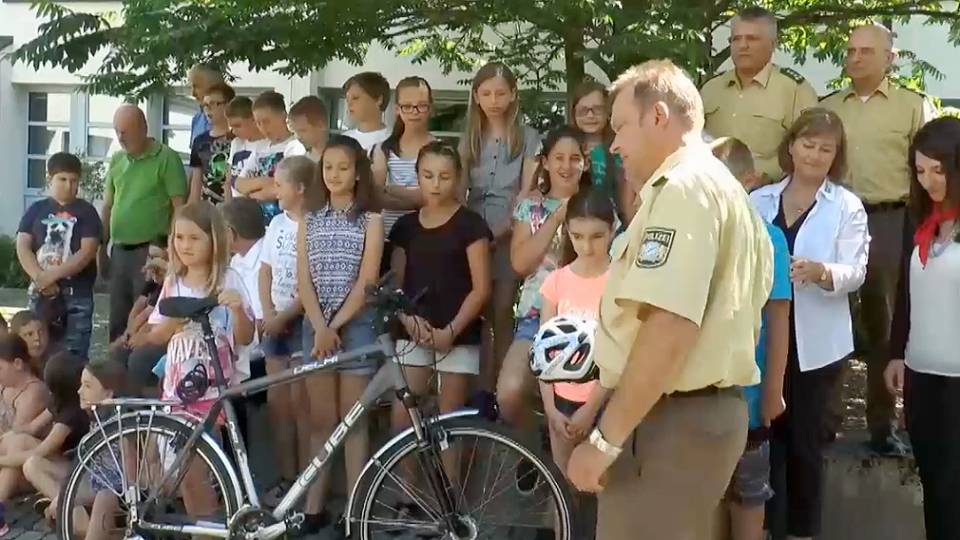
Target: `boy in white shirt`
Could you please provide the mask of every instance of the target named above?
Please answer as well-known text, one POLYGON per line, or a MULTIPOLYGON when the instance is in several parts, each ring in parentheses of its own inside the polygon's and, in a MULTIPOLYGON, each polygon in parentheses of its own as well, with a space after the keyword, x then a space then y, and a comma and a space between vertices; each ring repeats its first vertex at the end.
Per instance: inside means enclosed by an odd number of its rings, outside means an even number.
POLYGON ((286 154, 294 155, 303 153, 303 147, 293 134, 288 130, 286 108, 283 96, 275 91, 268 91, 261 94, 253 101, 252 112, 256 124, 265 137, 265 141, 256 150, 246 162, 234 186, 240 194, 259 201, 264 218, 264 223, 268 223, 281 211, 276 199, 276 190, 273 177, 276 167, 286 154))
POLYGON ((229 127, 234 137, 231 143, 229 158, 229 168, 225 184, 224 194, 226 201, 241 194, 233 186, 235 178, 239 176, 246 162, 264 142, 264 137, 253 118, 252 105, 250 98, 243 96, 239 96, 232 99, 227 106, 226 114, 229 127))
POLYGON ((239 274, 253 313, 256 330, 253 341, 239 353, 238 364, 244 364, 242 372, 250 374, 249 362, 264 358, 259 348, 259 344, 263 322, 263 311, 259 295, 258 280, 262 264, 265 228, 261 217, 259 203, 249 198, 238 197, 224 203, 220 208, 231 237, 230 247, 232 255, 230 266, 239 274))
POLYGON ((305 96, 291 107, 288 115, 291 128, 299 140, 307 150, 305 155, 316 163, 319 162, 329 134, 328 126, 329 120, 327 109, 323 101, 318 96, 305 96))
POLYGON ((390 88, 388 81, 378 72, 361 72, 348 79, 343 86, 349 117, 355 128, 342 133, 357 140, 369 155, 374 146, 383 142, 389 137, 391 130, 383 123, 383 114, 389 104, 390 88))

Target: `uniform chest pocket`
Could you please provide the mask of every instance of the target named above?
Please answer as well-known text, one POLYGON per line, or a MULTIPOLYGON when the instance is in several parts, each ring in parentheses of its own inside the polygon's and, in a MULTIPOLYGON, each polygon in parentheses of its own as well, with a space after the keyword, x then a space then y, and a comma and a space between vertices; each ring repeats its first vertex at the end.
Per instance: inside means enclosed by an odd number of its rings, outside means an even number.
POLYGON ((719 103, 705 103, 704 114, 706 118, 709 118, 719 111, 720 107, 719 103))
POLYGON ((784 111, 776 109, 769 104, 765 104, 758 109, 751 111, 750 115, 760 128, 766 127, 769 123, 770 128, 774 128, 779 131, 788 126, 784 126, 785 115, 784 111))

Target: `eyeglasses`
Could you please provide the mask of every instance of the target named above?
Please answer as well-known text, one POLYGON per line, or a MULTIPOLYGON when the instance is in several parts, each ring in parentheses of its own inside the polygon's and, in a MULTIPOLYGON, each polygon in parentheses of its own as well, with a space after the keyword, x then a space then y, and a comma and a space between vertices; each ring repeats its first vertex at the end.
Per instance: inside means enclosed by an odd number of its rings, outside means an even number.
POLYGON ((602 116, 606 114, 606 107, 603 105, 597 105, 599 106, 587 107, 576 107, 574 112, 577 117, 585 117, 591 115, 598 116, 602 116))
POLYGON ((424 113, 429 112, 432 106, 428 103, 422 103, 420 104, 401 104, 399 105, 401 112, 409 114, 413 112, 424 113))

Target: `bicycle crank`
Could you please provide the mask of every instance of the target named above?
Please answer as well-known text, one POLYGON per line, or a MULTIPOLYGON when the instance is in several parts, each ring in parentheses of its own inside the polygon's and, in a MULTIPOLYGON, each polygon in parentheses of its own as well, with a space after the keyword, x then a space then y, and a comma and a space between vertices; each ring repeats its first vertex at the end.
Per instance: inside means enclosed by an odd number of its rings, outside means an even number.
POLYGON ((285 524, 276 520, 268 510, 247 507, 240 510, 231 520, 229 528, 229 540, 270 540, 279 537, 285 533, 287 529, 285 524))

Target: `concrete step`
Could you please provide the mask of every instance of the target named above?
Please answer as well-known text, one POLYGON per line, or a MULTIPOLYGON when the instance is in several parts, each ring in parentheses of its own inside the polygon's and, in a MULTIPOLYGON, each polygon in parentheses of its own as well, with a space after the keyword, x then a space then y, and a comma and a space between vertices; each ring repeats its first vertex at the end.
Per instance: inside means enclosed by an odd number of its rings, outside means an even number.
MULTIPOLYGON (((825 452, 824 474, 823 529, 817 540, 925 540, 923 519, 923 495, 914 459, 880 458, 866 447, 867 433, 846 433, 825 452)), ((715 540, 728 540, 729 536, 726 515, 718 511, 715 540)))

